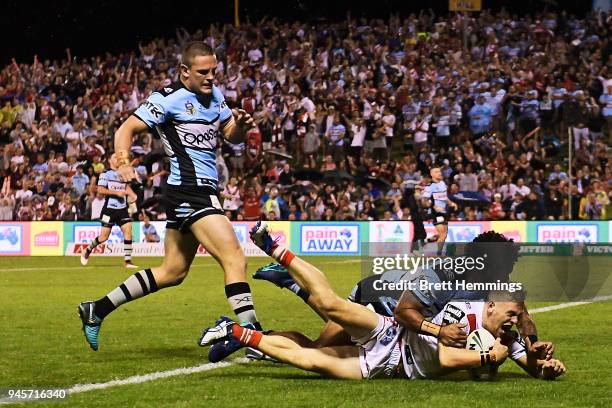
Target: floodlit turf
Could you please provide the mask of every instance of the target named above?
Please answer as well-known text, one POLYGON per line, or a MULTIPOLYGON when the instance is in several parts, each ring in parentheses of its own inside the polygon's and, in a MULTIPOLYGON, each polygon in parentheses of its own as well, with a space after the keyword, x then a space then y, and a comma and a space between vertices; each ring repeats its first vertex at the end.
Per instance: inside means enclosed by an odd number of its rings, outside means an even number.
MULTIPOLYGON (((0 258, 0 387, 49 387, 66 388, 74 385, 109 381, 136 375, 204 364, 208 350, 195 346, 201 329, 214 321, 219 315, 230 313, 224 294, 221 270, 210 258, 198 258, 184 284, 122 306, 103 323, 99 352, 92 352, 85 343, 75 308, 80 301, 101 297, 133 272, 122 268, 120 258, 92 258, 88 267, 81 268, 77 257, 69 258, 0 258)), ((441 379, 413 381, 398 380, 354 381, 330 380, 283 365, 260 362, 236 365, 195 374, 75 394, 57 406, 177 406, 221 406, 310 407, 333 406, 357 407, 374 406, 462 406, 479 407, 502 406, 551 407, 612 406, 612 334, 610 321, 612 302, 600 302, 534 315, 541 337, 557 343, 557 354, 568 366, 568 374, 553 383, 530 379, 509 361, 502 368, 496 382, 473 382, 463 373, 441 379)), ((251 281, 259 317, 266 328, 302 331, 315 337, 322 323, 297 297, 266 282, 251 281)), ((339 294, 347 294, 359 277, 359 262, 357 258, 318 257, 308 259, 325 271, 339 294)), ((249 274, 268 260, 252 257, 249 261, 249 274)), ((134 260, 142 266, 155 266, 160 259, 143 258, 134 260)))

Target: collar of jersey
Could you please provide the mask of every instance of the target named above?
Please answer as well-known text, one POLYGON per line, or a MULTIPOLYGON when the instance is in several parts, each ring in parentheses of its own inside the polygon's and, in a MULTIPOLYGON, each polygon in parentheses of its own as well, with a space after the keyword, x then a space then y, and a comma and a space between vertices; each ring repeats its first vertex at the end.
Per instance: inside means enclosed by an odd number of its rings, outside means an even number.
POLYGON ((197 101, 201 104, 207 109, 209 109, 212 102, 215 98, 214 97, 214 84, 213 87, 213 91, 210 96, 200 95, 193 92, 188 89, 180 79, 178 79, 174 85, 175 85, 176 89, 184 88, 185 90, 186 91, 194 95, 197 101))

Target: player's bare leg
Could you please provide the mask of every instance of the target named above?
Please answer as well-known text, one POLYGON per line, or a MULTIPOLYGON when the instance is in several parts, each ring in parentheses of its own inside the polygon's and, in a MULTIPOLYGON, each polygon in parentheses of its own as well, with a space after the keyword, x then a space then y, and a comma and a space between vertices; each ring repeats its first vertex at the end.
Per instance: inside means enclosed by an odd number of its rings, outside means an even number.
POLYGON ((315 303, 310 299, 310 294, 301 288, 290 276, 287 269, 282 265, 275 263, 271 263, 257 270, 253 276, 255 279, 266 280, 281 288, 286 288, 294 293, 310 306, 311 309, 320 316, 325 323, 324 327, 317 339, 313 340, 301 333, 291 331, 275 332, 269 333, 272 335, 277 335, 286 337, 291 339, 302 347, 315 348, 353 344, 350 337, 344 329, 335 322, 328 319, 324 310, 319 309, 315 303))
POLYGON ((288 338, 280 336, 268 335, 263 335, 255 348, 280 361, 304 370, 315 372, 328 377, 344 379, 362 379, 362 374, 360 366, 358 346, 339 346, 320 348, 305 348, 300 346, 288 338))
POLYGON ((228 301, 241 323, 252 323, 257 329, 261 329, 258 322, 253 304, 251 291, 246 279, 246 270, 247 264, 243 250, 238 241, 231 223, 224 215, 213 214, 200 219, 191 225, 191 230, 196 238, 217 261, 223 269, 225 281, 225 290, 228 301))
POLYGON ((322 318, 325 323, 329 319, 319 310, 312 305, 309 299, 309 294, 301 288, 291 277, 285 267, 277 263, 273 262, 258 269, 253 276, 254 279, 267 281, 282 289, 286 289, 294 293, 310 306, 312 310, 322 318))
POLYGON ((354 338, 363 338, 378 326, 378 315, 364 306, 341 298, 333 290, 326 277, 319 269, 296 256, 288 249, 279 245, 269 236, 266 223, 258 223, 251 232, 251 237, 255 244, 288 269, 290 275, 299 286, 309 294, 308 301, 320 314, 337 323, 354 338))
POLYGON ((94 302, 90 301, 82 302, 77 309, 82 321, 84 333, 87 341, 93 350, 98 350, 98 337, 101 324, 104 318, 121 305, 155 292, 159 289, 180 284, 186 276, 197 250, 199 244, 192 234, 184 234, 176 230, 167 229, 164 247, 166 255, 161 266, 151 269, 145 269, 137 272, 129 277, 120 285, 102 298, 94 302))
POLYGON ((286 337, 291 339, 302 347, 317 348, 329 346, 346 345, 351 345, 350 336, 345 332, 341 326, 334 322, 329 320, 324 311, 319 309, 315 303, 310 299, 310 294, 304 290, 293 280, 284 266, 276 263, 272 263, 259 268, 253 276, 253 278, 268 281, 281 288, 287 289, 294 293, 310 306, 311 309, 320 316, 325 323, 324 327, 319 336, 316 340, 312 340, 302 333, 287 331, 269 333, 272 335, 277 335, 286 337))
POLYGON ((287 337, 275 335, 266 335, 257 330, 239 325, 227 318, 221 317, 215 326, 205 329, 200 340, 199 345, 204 346, 224 341, 256 349, 277 360, 305 370, 316 372, 329 377, 347 379, 362 379, 358 346, 353 345, 319 348, 306 348, 287 337))
MULTIPOLYGON (((191 225, 191 229, 198 240, 217 261, 224 270, 225 286, 225 292, 229 303, 241 324, 251 324, 256 330, 262 330, 257 318, 253 303, 251 290, 246 278, 246 260, 243 250, 238 241, 231 223, 224 215, 214 214, 198 220, 191 225)), ((240 345, 234 342, 222 342, 214 345, 209 351, 208 357, 211 362, 220 361, 239 349, 240 345)), ((263 359, 266 357, 255 350, 247 349, 246 357, 256 359, 263 359)))
POLYGON ((318 338, 313 341, 313 347, 316 348, 345 345, 351 345, 351 340, 350 335, 344 330, 342 326, 335 322, 330 320, 325 325, 318 338))
POLYGON ((438 237, 437 238, 438 250, 438 254, 441 255, 443 251, 445 242, 448 234, 448 226, 445 224, 438 224, 435 226, 437 233, 438 237))
POLYGON ((275 331, 268 334, 271 335, 282 336, 292 340, 301 346, 307 348, 318 348, 348 345, 352 345, 351 339, 347 332, 338 323, 331 321, 327 321, 317 339, 313 340, 301 333, 292 331, 275 331))
POLYGON ((111 231, 111 227, 102 226, 99 234, 89 245, 81 255, 80 261, 83 266, 87 265, 90 256, 93 250, 99 245, 107 241, 110 235, 111 231))
POLYGON ((290 274, 299 285, 310 294, 310 300, 315 308, 319 310, 332 321, 339 325, 354 338, 362 338, 368 334, 378 326, 378 315, 364 306, 347 300, 342 298, 335 293, 324 274, 317 268, 298 257, 294 257, 292 261, 287 265, 290 274))
POLYGON ((152 273, 155 279, 158 288, 162 288, 179 285, 187 276, 190 267, 196 254, 199 243, 193 234, 187 233, 183 233, 175 229, 167 229, 164 244, 164 251, 165 255, 162 263, 159 267, 151 268, 152 273))
POLYGON ((121 225, 121 229, 123 233, 124 239, 124 264, 126 268, 137 269, 139 266, 134 265, 131 258, 132 254, 132 247, 133 243, 132 238, 132 222, 121 225))

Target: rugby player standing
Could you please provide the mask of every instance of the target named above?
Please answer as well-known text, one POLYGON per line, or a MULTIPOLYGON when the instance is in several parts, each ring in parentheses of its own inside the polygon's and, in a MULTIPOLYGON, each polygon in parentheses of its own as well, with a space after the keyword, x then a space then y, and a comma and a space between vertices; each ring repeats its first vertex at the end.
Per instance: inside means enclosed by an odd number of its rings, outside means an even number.
POLYGON ((93 250, 99 245, 107 241, 110 235, 113 226, 117 225, 121 228, 124 238, 124 264, 126 268, 139 268, 131 262, 132 248, 132 221, 131 216, 135 211, 136 202, 137 196, 126 182, 117 173, 117 163, 116 156, 113 154, 109 160, 110 170, 101 174, 97 184, 97 192, 105 196, 104 204, 101 212, 100 219, 102 226, 99 234, 90 244, 81 255, 80 260, 83 266, 87 265, 90 256, 93 250))
POLYGON ((78 308, 87 342, 93 350, 97 350, 100 325, 106 316, 121 305, 162 289, 180 284, 186 277, 200 243, 215 258, 224 270, 226 296, 239 321, 260 328, 253 305, 251 291, 246 279, 246 259, 230 222, 226 217, 219 201, 218 176, 215 164, 218 132, 231 143, 241 143, 254 121, 244 110, 230 110, 220 90, 213 84, 217 62, 213 49, 203 42, 189 42, 182 51, 179 81, 154 93, 120 126, 115 135, 115 148, 117 159, 117 172, 123 181, 128 182, 136 177, 129 156, 133 138, 139 132, 154 129, 160 136, 171 167, 165 199, 167 203, 167 228, 164 245, 165 255, 161 266, 139 271, 99 300, 82 302, 78 308))
POLYGON ((432 181, 429 185, 427 185, 421 195, 422 205, 426 208, 430 208, 430 216, 435 227, 438 233, 438 254, 441 255, 448 232, 448 219, 447 206, 454 207, 455 211, 459 206, 449 199, 447 193, 447 186, 443 179, 442 173, 440 167, 435 167, 430 170, 430 174, 432 181))

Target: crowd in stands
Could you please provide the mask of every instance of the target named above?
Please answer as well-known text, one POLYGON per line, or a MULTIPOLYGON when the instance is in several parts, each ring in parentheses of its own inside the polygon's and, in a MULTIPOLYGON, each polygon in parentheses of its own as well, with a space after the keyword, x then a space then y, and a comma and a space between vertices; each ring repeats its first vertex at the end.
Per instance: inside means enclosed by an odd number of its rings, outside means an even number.
MULTIPOLYGON (((612 172, 609 160, 612 137, 612 14, 592 13, 582 19, 562 13, 543 12, 521 17, 502 12, 436 16, 429 10, 416 15, 392 16, 386 20, 350 19, 339 22, 311 24, 264 19, 236 27, 215 25, 190 33, 180 28, 175 39, 158 39, 140 46, 137 52, 81 58, 66 50, 65 59, 11 63, 0 70, 0 220, 86 220, 98 218, 104 199, 96 190, 97 177, 108 168, 115 130, 152 91, 177 80, 181 46, 188 40, 203 40, 215 48, 218 60, 217 82, 230 106, 241 107, 254 116, 256 125, 239 146, 220 140, 217 161, 223 206, 231 220, 409 220, 406 193, 419 194, 433 166, 440 166, 452 199, 460 205, 451 220, 514 220, 611 219, 612 172)), ((157 135, 145 132, 135 139, 131 154, 143 184, 138 188, 139 206, 153 221, 166 218, 162 194, 169 169, 157 135)))

